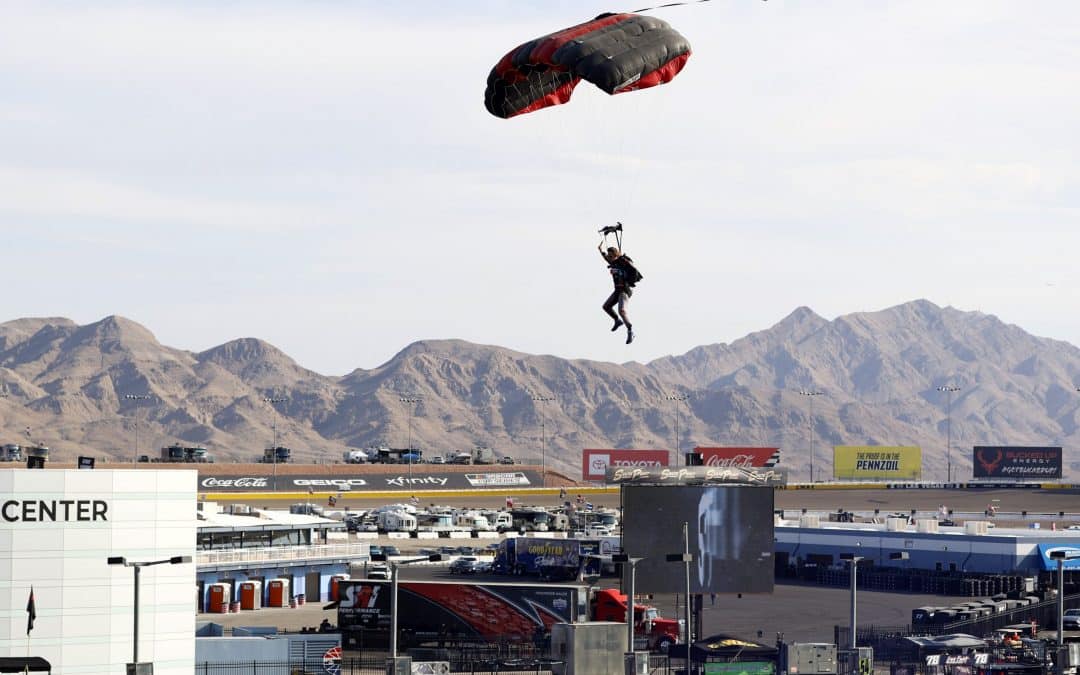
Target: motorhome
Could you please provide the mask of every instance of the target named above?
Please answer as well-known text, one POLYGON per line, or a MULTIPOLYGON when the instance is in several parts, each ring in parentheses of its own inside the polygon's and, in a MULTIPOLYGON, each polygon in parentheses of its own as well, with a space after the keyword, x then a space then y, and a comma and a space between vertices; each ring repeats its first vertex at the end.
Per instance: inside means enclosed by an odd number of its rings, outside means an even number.
POLYGON ((382 511, 377 514, 376 522, 380 531, 391 532, 411 532, 417 530, 417 519, 414 515, 401 511, 382 511))
POLYGON ((476 511, 466 510, 455 513, 453 517, 453 524, 459 527, 465 528, 474 531, 493 531, 495 528, 488 520, 485 516, 476 511))
POLYGON ((22 450, 20 446, 16 444, 5 444, 0 451, 0 461, 4 461, 8 462, 13 461, 22 461, 23 457, 22 450))
POLYGON ((494 530, 501 532, 508 530, 513 529, 513 522, 511 514, 506 511, 482 511, 481 513, 488 521, 494 530))

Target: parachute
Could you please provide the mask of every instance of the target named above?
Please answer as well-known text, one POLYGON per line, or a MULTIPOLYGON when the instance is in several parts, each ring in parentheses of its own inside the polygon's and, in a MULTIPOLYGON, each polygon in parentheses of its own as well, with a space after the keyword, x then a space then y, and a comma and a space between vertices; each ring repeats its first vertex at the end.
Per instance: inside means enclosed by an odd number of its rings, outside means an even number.
POLYGON ((578 83, 584 79, 611 95, 655 86, 669 82, 682 70, 691 53, 689 42, 662 19, 637 14, 619 13, 601 15, 595 19, 527 42, 510 51, 496 64, 489 75, 485 95, 485 106, 491 114, 504 119, 567 102, 578 83))

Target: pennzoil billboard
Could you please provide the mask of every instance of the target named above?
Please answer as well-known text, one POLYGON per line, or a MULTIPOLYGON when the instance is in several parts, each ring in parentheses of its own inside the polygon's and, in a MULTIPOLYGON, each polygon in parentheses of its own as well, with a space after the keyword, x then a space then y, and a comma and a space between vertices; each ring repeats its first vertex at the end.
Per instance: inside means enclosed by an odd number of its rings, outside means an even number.
POLYGON ((903 480, 917 480, 921 478, 921 448, 916 446, 834 446, 834 477, 839 480, 852 479, 903 480))
POLYGON ((973 457, 973 477, 978 478, 1062 478, 1062 447, 996 446, 975 446, 973 457))

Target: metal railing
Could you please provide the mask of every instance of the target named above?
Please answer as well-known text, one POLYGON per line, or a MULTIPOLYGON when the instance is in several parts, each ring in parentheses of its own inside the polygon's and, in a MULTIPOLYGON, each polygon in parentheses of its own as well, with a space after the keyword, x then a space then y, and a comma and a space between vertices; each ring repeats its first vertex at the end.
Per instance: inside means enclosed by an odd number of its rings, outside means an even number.
MULTIPOLYGON (((271 661, 215 662, 201 662, 195 664, 194 675, 325 675, 332 672, 341 675, 384 675, 387 671, 386 658, 352 658, 346 657, 338 660, 271 661)), ((547 659, 513 659, 509 660, 479 660, 452 664, 451 671, 456 674, 483 675, 537 675, 551 673, 553 668, 564 663, 547 659)))
POLYGON ((361 558, 369 555, 370 543, 347 543, 250 548, 219 549, 196 552, 196 565, 204 565, 239 563, 254 563, 305 560, 325 558, 361 558))

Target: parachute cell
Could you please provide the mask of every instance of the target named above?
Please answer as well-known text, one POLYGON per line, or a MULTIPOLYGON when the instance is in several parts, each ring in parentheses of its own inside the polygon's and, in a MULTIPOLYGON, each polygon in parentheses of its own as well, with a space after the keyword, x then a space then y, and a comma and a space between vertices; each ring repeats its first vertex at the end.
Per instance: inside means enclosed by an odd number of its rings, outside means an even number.
POLYGON ((692 52, 688 41, 664 21, 654 17, 623 13, 603 15, 591 21, 526 42, 507 53, 496 65, 489 74, 485 96, 485 106, 490 113, 501 118, 508 118, 567 102, 577 84, 584 78, 609 94, 638 90, 670 82, 681 70, 692 52))

